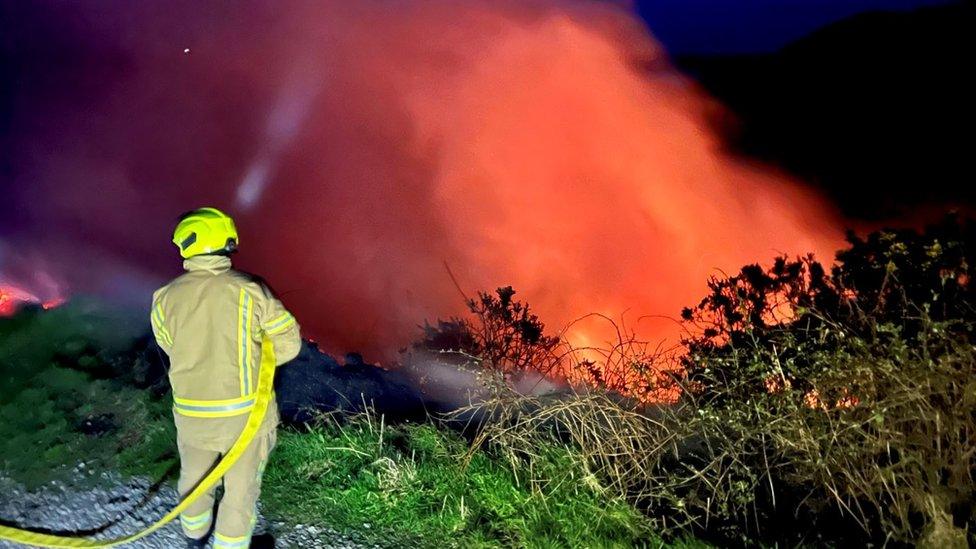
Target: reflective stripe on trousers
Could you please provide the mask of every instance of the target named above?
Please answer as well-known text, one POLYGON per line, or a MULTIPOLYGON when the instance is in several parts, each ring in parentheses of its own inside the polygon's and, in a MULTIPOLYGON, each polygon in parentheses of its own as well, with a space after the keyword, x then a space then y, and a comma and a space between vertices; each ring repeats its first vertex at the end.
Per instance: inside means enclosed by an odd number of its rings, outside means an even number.
POLYGON ((209 527, 212 519, 212 510, 207 510, 204 512, 194 516, 189 516, 186 514, 181 514, 180 519, 181 524, 186 530, 193 531, 204 529, 209 527))
POLYGON ((219 533, 215 533, 214 546, 213 544, 214 549, 232 549, 245 548, 249 547, 251 538, 250 534, 238 537, 232 537, 224 536, 219 533))

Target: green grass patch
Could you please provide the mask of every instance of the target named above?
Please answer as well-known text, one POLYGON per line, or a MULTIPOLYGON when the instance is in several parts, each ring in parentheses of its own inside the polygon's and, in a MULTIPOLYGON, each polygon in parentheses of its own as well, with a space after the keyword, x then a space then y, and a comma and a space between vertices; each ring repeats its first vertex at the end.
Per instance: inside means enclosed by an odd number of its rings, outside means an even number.
POLYGON ((130 352, 138 333, 132 327, 142 325, 123 312, 86 300, 78 300, 48 311, 27 309, 10 318, 0 319, 0 463, 4 474, 32 488, 52 480, 72 479, 71 470, 80 460, 92 471, 120 470, 124 472, 159 477, 176 463, 175 434, 169 414, 169 398, 155 397, 131 384, 131 372, 139 358, 130 352))
POLYGON ((548 480, 534 483, 484 451, 476 451, 465 469, 462 462, 467 445, 456 433, 427 424, 381 425, 375 416, 363 414, 341 422, 331 414, 307 434, 283 429, 267 469, 262 497, 267 510, 299 522, 333 527, 341 530, 362 532, 368 523, 376 538, 397 545, 457 547, 604 547, 661 546, 643 516, 625 502, 607 497, 585 481, 568 448, 554 445, 535 449, 533 478, 548 480))

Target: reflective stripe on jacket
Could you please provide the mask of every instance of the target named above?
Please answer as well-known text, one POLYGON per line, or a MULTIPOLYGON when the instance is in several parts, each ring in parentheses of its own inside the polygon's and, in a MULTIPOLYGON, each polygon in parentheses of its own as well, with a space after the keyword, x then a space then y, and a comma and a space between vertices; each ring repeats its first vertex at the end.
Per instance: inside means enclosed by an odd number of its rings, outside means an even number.
MULTIPOLYGON (((263 282, 249 275, 232 269, 230 257, 218 255, 201 255, 184 260, 186 273, 154 292, 150 320, 156 340, 170 358, 169 376, 174 396, 174 416, 181 431, 199 432, 199 439, 232 439, 240 429, 254 401, 260 355, 260 341, 262 332, 272 336, 278 364, 292 360, 300 350, 299 324, 263 282)), ((278 414, 275 405, 267 423, 277 424, 278 414)))

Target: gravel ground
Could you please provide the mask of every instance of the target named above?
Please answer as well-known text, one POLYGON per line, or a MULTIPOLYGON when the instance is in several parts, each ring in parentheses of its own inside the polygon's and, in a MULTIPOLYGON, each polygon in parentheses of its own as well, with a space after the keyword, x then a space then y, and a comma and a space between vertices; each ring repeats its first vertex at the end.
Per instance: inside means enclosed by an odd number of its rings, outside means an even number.
MULTIPOLYGON (((155 491, 150 480, 140 479, 123 480, 116 474, 100 473, 98 482, 90 482, 95 473, 81 464, 73 471, 78 482, 52 482, 36 490, 26 491, 23 486, 0 474, 0 523, 28 528, 47 528, 60 531, 85 531, 108 526, 93 536, 100 538, 112 538, 138 531, 170 510, 177 502, 177 494, 171 486, 163 486, 155 491), (82 478, 97 487, 79 487, 82 478)), ((355 540, 331 529, 302 525, 288 525, 282 522, 271 522, 260 516, 254 533, 270 533, 275 537, 277 548, 372 549, 382 547, 355 540)), ((126 547, 139 548, 170 549, 184 547, 185 542, 177 519, 153 534, 126 547)), ((0 541, 0 549, 24 546, 0 541)))

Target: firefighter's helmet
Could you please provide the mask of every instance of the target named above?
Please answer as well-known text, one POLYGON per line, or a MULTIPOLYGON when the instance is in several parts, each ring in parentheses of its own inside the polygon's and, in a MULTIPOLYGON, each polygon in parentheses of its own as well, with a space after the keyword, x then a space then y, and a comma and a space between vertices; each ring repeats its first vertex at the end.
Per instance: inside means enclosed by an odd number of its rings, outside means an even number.
POLYGON ((236 227, 232 218, 216 208, 204 207, 185 213, 180 219, 173 233, 173 242, 178 247, 183 258, 204 254, 230 253, 236 250, 239 242, 236 227))

